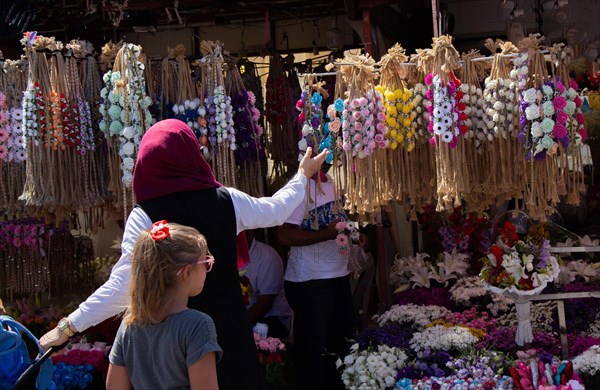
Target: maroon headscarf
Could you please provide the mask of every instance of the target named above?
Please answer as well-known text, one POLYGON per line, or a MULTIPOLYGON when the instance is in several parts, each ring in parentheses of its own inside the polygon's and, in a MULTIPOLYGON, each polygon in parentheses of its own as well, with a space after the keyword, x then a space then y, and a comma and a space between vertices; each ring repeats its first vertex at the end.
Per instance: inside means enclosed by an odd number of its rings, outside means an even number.
MULTIPOLYGON (((217 182, 210 167, 201 154, 199 142, 190 128, 184 122, 174 119, 169 119, 156 122, 144 135, 141 142, 134 171, 133 184, 133 191, 138 202, 143 202, 178 192, 216 188, 221 187, 221 183, 217 182)), ((240 234, 237 238, 237 254, 238 266, 247 264, 249 260, 247 243, 244 235, 240 234)))

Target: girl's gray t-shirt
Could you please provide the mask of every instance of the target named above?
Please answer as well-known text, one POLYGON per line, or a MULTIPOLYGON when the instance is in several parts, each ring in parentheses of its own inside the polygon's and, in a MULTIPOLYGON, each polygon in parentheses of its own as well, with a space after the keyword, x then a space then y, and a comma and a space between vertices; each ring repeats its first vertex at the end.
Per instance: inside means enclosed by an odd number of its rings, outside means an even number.
POLYGON ((221 358, 222 351, 217 342, 217 336, 215 326, 211 318, 207 314, 190 309, 168 316, 162 323, 154 325, 140 325, 132 324, 125 327, 122 323, 117 333, 109 358, 111 364, 125 366, 134 389, 190 389, 188 368, 201 359, 208 353, 215 352, 217 361, 221 358))

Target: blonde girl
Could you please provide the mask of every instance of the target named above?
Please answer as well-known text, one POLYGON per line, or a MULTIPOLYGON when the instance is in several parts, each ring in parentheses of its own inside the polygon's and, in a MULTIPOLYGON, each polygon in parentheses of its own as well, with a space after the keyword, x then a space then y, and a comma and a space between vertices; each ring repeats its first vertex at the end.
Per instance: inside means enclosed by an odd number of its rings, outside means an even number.
POLYGON ((216 369, 216 363, 221 354, 213 321, 209 316, 201 312, 187 308, 188 298, 200 294, 204 286, 206 275, 212 268, 215 259, 210 255, 205 238, 194 228, 164 221, 153 223, 152 229, 141 233, 134 246, 132 257, 132 278, 130 286, 130 305, 125 313, 110 355, 110 365, 107 378, 107 389, 128 389, 132 386, 137 389, 155 388, 159 389, 218 389, 216 369))

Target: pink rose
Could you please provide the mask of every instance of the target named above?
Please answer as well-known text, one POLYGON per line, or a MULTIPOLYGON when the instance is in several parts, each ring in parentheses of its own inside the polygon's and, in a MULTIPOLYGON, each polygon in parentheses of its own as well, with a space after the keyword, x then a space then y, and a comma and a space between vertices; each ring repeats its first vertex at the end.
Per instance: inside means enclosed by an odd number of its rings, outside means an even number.
POLYGON ((268 341, 263 339, 258 342, 258 345, 259 349, 266 351, 270 350, 269 349, 269 345, 268 341))
POLYGON ((568 114, 567 114, 563 111, 559 111, 557 114, 556 118, 556 122, 560 124, 565 124, 568 118, 568 114))
POLYGON ((344 142, 346 143, 343 143, 343 147, 344 151, 349 151, 351 150, 351 146, 348 142, 344 142))
POLYGON ((564 93, 565 88, 562 82, 560 81, 558 81, 556 85, 556 86, 558 90, 561 94, 564 93))
POLYGON ((380 112, 377 115, 377 119, 382 122, 386 121, 386 117, 384 113, 380 112))
POLYGON ((368 148, 372 150, 373 149, 377 146, 376 145, 374 141, 370 141, 368 145, 368 148))
POLYGON ((436 141, 435 136, 434 136, 430 138, 429 141, 429 142, 431 146, 435 146, 436 145, 436 141))
POLYGON ((581 97, 580 99, 579 95, 576 95, 574 99, 574 102, 577 108, 579 108, 582 104, 581 97))
POLYGON ((578 124, 583 124, 585 123, 585 119, 584 115, 580 112, 579 111, 576 115, 576 119, 578 124))
POLYGON ((361 131, 363 128, 363 124, 361 122, 357 122, 354 127, 356 129, 354 130, 361 131))
POLYGON ((577 83, 574 79, 571 79, 570 81, 570 85, 573 89, 577 90, 579 87, 577 83))
POLYGON ((555 124, 554 128, 553 129, 553 135, 558 138, 561 138, 567 135, 567 130, 565 126, 561 124, 555 124))
POLYGON ((355 136, 354 134, 353 141, 354 143, 358 143, 362 141, 363 138, 361 134, 356 134, 355 136))
POLYGON ((566 102, 565 98, 561 96, 554 97, 553 104, 556 110, 562 110, 566 106, 566 102))
POLYGON ((353 99, 352 103, 353 107, 357 108, 358 107, 361 105, 360 101, 357 99, 353 99))
POLYGON ((377 143, 381 143, 383 140, 383 136, 380 134, 376 134, 374 138, 377 143))
POLYGON ((304 112, 301 112, 298 116, 298 122, 301 126, 303 124, 305 119, 305 116, 304 112))
POLYGON ((360 105, 366 105, 368 104, 368 100, 364 97, 361 97, 359 100, 360 105))
POLYGON ((340 119, 339 118, 335 118, 332 122, 330 122, 328 126, 330 130, 331 131, 335 133, 336 132, 340 129, 341 123, 340 119))
POLYGON ((579 131, 580 137, 581 135, 582 141, 588 140, 587 139, 588 137, 586 129, 582 127, 579 131))
POLYGON ((332 119, 336 116, 336 111, 334 105, 330 105, 327 109, 327 116, 332 119))

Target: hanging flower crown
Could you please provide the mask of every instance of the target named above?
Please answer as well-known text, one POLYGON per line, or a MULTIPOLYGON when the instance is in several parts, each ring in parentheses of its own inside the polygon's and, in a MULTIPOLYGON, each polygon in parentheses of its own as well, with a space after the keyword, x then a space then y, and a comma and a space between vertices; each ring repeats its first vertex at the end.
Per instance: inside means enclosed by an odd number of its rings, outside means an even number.
MULTIPOLYGON (((309 146, 314 148, 318 148, 319 152, 327 148, 331 152, 328 156, 326 162, 330 164, 332 163, 337 145, 337 135, 341 125, 341 120, 338 116, 343 109, 343 105, 340 98, 335 104, 328 106, 326 116, 322 108, 323 95, 317 91, 313 91, 312 96, 310 93, 311 86, 308 86, 302 93, 296 104, 296 108, 299 112, 298 121, 301 127, 301 137, 298 146, 301 157, 309 146)), ((317 89, 320 87, 317 82, 317 89)))

